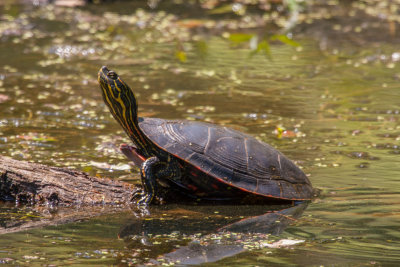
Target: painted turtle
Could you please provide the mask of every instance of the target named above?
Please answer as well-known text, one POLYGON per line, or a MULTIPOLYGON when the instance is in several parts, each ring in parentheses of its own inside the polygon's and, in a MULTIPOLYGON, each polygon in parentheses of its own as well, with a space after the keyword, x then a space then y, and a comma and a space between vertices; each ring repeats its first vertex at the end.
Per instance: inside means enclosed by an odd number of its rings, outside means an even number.
POLYGON ((141 179, 144 191, 133 195, 139 198, 138 205, 149 205, 161 188, 168 188, 167 191, 173 190, 200 199, 240 199, 250 195, 264 198, 286 200, 306 200, 311 199, 313 190, 310 182, 304 173, 291 161, 278 151, 269 145, 241 132, 229 128, 206 123, 181 120, 169 120, 154 118, 142 118, 137 115, 138 105, 135 96, 128 85, 113 71, 103 66, 98 73, 98 78, 104 101, 109 108, 113 116, 119 123, 136 146, 123 146, 121 150, 126 155, 140 167, 141 179))

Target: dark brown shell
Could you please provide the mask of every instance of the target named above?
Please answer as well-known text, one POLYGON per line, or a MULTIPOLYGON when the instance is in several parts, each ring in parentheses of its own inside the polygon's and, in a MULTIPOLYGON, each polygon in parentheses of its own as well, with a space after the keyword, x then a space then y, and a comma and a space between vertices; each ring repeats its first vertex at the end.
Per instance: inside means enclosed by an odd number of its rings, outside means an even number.
POLYGON ((265 196, 282 199, 299 200, 312 199, 312 187, 308 178, 296 165, 273 147, 250 136, 229 128, 206 123, 177 120, 166 120, 154 118, 142 118, 138 124, 146 136, 162 149, 192 165, 197 167, 205 173, 225 183, 246 191, 265 196))

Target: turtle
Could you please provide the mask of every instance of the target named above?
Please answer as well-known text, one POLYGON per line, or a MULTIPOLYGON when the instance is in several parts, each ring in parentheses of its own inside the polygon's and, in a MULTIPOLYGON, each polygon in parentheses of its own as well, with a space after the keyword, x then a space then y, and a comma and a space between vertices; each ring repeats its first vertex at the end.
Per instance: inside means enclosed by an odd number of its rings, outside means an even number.
POLYGON ((140 168, 141 182, 144 189, 133 194, 132 201, 134 198, 139 206, 147 206, 151 203, 155 203, 156 196, 160 196, 162 192, 177 192, 195 199, 221 200, 242 200, 252 196, 268 201, 280 200, 285 201, 303 201, 312 199, 313 193, 313 186, 303 171, 283 154, 268 144, 242 132, 226 127, 204 122, 184 120, 176 120, 142 117, 138 117, 138 102, 132 90, 117 73, 104 66, 98 71, 98 79, 104 102, 117 122, 121 125, 134 145, 121 145, 121 151, 140 168))

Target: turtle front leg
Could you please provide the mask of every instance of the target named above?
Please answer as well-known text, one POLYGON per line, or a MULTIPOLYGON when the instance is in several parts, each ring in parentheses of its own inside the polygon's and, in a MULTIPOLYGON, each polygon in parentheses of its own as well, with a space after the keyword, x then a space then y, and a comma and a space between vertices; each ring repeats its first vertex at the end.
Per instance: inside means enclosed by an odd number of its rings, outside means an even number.
POLYGON ((140 170, 141 176, 141 180, 143 187, 143 191, 135 193, 132 198, 140 197, 137 203, 139 206, 148 206, 151 202, 156 194, 157 188, 157 180, 156 182, 157 174, 156 169, 160 162, 157 157, 150 157, 141 164, 140 170))
POLYGON ((156 195, 158 190, 158 184, 157 179, 171 179, 180 177, 181 173, 180 168, 177 162, 172 157, 168 157, 166 161, 161 161, 156 157, 150 157, 142 163, 141 168, 141 179, 144 190, 139 193, 135 193, 132 198, 141 198, 136 202, 140 206, 148 206, 152 201, 156 195))

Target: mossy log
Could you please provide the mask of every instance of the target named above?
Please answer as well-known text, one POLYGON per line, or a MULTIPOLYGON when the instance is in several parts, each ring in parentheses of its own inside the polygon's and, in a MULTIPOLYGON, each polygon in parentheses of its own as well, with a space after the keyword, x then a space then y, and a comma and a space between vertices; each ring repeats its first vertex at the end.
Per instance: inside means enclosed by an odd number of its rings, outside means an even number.
POLYGON ((101 178, 90 176, 86 173, 70 169, 55 167, 15 160, 7 157, 0 156, 0 200, 13 201, 19 203, 61 205, 66 206, 78 205, 80 206, 99 205, 129 205, 132 193, 135 189, 133 185, 126 183, 105 178, 101 178))

